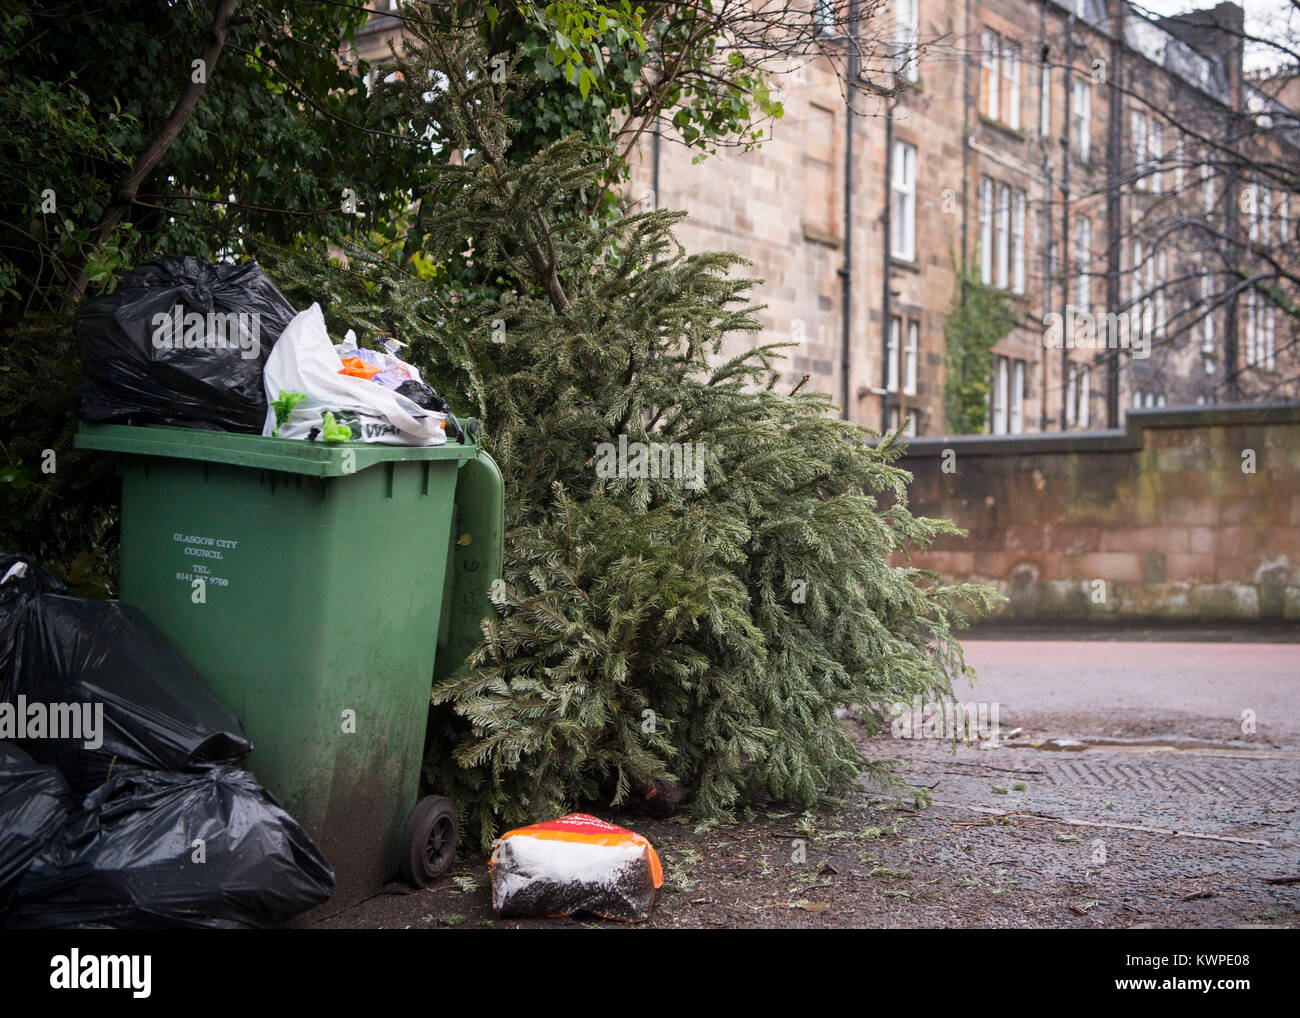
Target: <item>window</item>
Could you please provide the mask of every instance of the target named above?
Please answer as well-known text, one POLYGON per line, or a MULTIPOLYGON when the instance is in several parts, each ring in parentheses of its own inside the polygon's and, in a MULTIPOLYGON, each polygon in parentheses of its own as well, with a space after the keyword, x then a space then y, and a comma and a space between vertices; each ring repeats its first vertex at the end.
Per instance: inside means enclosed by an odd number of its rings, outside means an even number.
POLYGON ((908 319, 904 336, 904 322, 900 316, 891 316, 885 368, 885 385, 887 392, 898 392, 901 374, 904 395, 915 395, 917 391, 919 345, 919 321, 908 319))
POLYGON ((1244 189, 1245 207, 1247 214, 1249 240, 1253 243, 1258 241, 1260 229, 1259 224, 1259 186, 1253 182, 1246 185, 1244 189))
POLYGON ((993 434, 1006 434, 1008 427, 1009 362, 1007 358, 999 356, 995 358, 995 372, 993 392, 991 430, 993 434))
POLYGON ((1025 383, 1025 360, 1016 360, 1013 364, 1011 377, 1010 400, 1010 413, 1009 428, 1010 432, 1018 434, 1023 432, 1023 403, 1025 383))
POLYGON ((886 354, 886 372, 885 387, 888 392, 897 392, 899 384, 899 366, 901 319, 897 316, 891 316, 890 320, 889 339, 886 354))
POLYGON ((906 395, 915 395, 917 391, 918 359, 919 349, 919 322, 910 319, 907 325, 904 366, 903 390, 906 395))
POLYGON ((898 72, 908 81, 915 82, 919 80, 918 42, 919 26, 919 0, 895 0, 895 43, 898 60, 898 72))
POLYGON ((1075 272, 1074 305, 1076 312, 1088 313, 1090 306, 1091 223, 1089 217, 1081 215, 1076 218, 1075 227, 1074 250, 1075 272))
POLYGON ((1254 290, 1249 290, 1246 295, 1246 329, 1245 362, 1247 366, 1254 366, 1257 360, 1256 341, 1257 322, 1256 307, 1256 294, 1254 290))
POLYGON ((1087 161, 1090 156, 1091 90, 1090 82, 1081 78, 1074 78, 1072 85, 1072 110, 1071 141, 1074 152, 1079 159, 1087 161))
POLYGON ((1275 308, 1272 303, 1261 297, 1252 289, 1246 293, 1246 343, 1245 358, 1247 366, 1256 366, 1272 371, 1275 367, 1275 308))
POLYGON ((1148 183, 1149 190, 1153 193, 1158 194, 1162 192, 1163 138, 1162 124, 1153 118, 1148 139, 1148 158, 1152 167, 1148 183))
POLYGON ((1263 325, 1262 362, 1265 369, 1271 371, 1275 369, 1275 308, 1270 301, 1264 309, 1263 325))
POLYGON ((1132 115, 1132 143, 1134 154, 1134 175, 1137 186, 1143 187, 1154 193, 1160 193, 1162 189, 1162 177, 1160 167, 1163 160, 1163 126, 1155 117, 1148 118, 1146 112, 1134 111, 1132 115))
POLYGON ((1146 113, 1140 111, 1134 111, 1132 115, 1131 143, 1133 148, 1134 160, 1134 177, 1136 182, 1141 183, 1147 170, 1148 156, 1147 142, 1148 138, 1148 129, 1146 113))
POLYGON ((917 421, 915 413, 909 413, 906 419, 902 420, 901 409, 897 406, 890 406, 888 416, 888 430, 892 432, 900 431, 900 421, 902 425, 901 434, 909 436, 917 436, 917 421))
POLYGON ((1071 362, 1067 367, 1065 400, 1067 425, 1077 426, 1081 428, 1088 428, 1090 421, 1090 379, 1091 367, 1087 365, 1077 365, 1071 362))
POLYGON ((1024 191, 1018 189, 1013 193, 1012 204, 1012 218, 1011 231, 1012 289, 1014 293, 1021 294, 1025 293, 1025 240, 1026 218, 1026 196, 1024 191))
POLYGON ((816 0, 815 16, 818 34, 828 36, 833 35, 835 27, 834 21, 835 15, 835 4, 830 0, 816 0))
POLYGON ((891 213, 891 254, 895 257, 909 261, 915 260, 915 204, 916 182, 916 148, 904 142, 894 141, 891 173, 893 209, 891 213))
POLYGON ((1168 276, 1167 253, 1164 249, 1157 252, 1156 263, 1155 321, 1156 336, 1162 339, 1165 335, 1167 322, 1167 308, 1166 291, 1168 284, 1168 276))
POLYGON ((1021 53, 1019 44, 1003 38, 992 29, 984 29, 982 37, 981 92, 982 100, 981 112, 990 119, 999 121, 1016 130, 1020 129, 1021 81, 1021 53))
POLYGON ((899 432, 901 423, 901 434, 908 436, 916 436, 918 432, 917 427, 917 415, 913 412, 909 412, 906 418, 902 418, 902 409, 896 405, 890 407, 888 413, 888 422, 887 431, 892 432, 899 432))
POLYGON ((1051 126, 1051 69, 1049 64, 1044 62, 1040 71, 1040 93, 1039 126, 1040 136, 1045 138, 1050 136, 1051 126))
POLYGON ((995 267, 996 287, 1006 290, 1009 282, 1009 243, 1010 221, 1010 189, 1008 185, 999 183, 997 187, 997 205, 995 225, 995 267))
POLYGON ((1015 360, 1002 356, 995 356, 993 366, 994 371, 990 407, 989 427, 993 434, 1021 434, 1024 429, 1024 405, 1026 366, 1025 360, 1015 360))
POLYGON ((981 177, 979 194, 980 234, 980 251, 981 281, 986 285, 993 285, 993 260, 994 254, 993 231, 993 183, 990 177, 981 177))
POLYGON ((1215 190, 1213 169, 1207 161, 1200 164, 1202 188, 1202 198, 1203 214, 1208 217, 1213 214, 1215 205, 1215 190))
POLYGON ((982 35, 982 55, 981 78, 982 113, 991 119, 996 120, 1000 119, 999 95, 999 71, 1001 40, 998 33, 985 28, 982 35))
POLYGON ((1215 320, 1211 305, 1213 293, 1213 281, 1208 269, 1202 268, 1201 275, 1202 331, 1202 352, 1211 355, 1215 350, 1215 320))
POLYGON ((1001 62, 1002 86, 1001 106, 1004 120, 1009 127, 1018 130, 1021 125, 1020 109, 1021 101, 1021 89, 1020 85, 1021 67, 1020 48, 1018 44, 1004 40, 1002 45, 1001 62))
POLYGON ((1175 145, 1174 187, 1176 192, 1181 192, 1185 185, 1185 170, 1186 148, 1185 139, 1180 132, 1175 145))
POLYGON ((1260 207, 1259 211, 1261 242, 1266 248, 1271 242, 1272 192, 1270 188, 1260 188, 1260 207))
POLYGON ((1155 336, 1156 322, 1155 302, 1154 298, 1157 284, 1156 270, 1157 264, 1157 257, 1154 247, 1146 253, 1144 265, 1143 308, 1143 328, 1146 336, 1155 336))
POLYGON ((1130 319, 1130 330, 1135 337, 1148 333, 1145 320, 1149 309, 1149 299, 1145 295, 1143 274, 1144 270, 1142 241, 1135 240, 1133 246, 1133 264, 1131 280, 1130 319))
POLYGON ((980 266, 981 280, 987 285, 992 285, 1018 293, 1025 293, 1025 256, 1026 196, 1024 190, 981 176, 979 192, 980 212, 980 266))

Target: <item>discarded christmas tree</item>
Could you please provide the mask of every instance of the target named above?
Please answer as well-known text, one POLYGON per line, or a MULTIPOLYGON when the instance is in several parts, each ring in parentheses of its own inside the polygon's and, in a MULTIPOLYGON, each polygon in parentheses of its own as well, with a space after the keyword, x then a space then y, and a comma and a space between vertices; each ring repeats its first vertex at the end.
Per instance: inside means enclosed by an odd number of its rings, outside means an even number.
POLYGON ((461 804, 469 835, 487 842, 506 827, 545 818, 583 801, 623 802, 645 789, 675 784, 702 818, 724 818, 748 793, 804 805, 850 785, 865 769, 886 785, 901 786, 884 764, 863 759, 835 711, 852 704, 869 727, 880 728, 894 702, 943 696, 965 668, 951 630, 994 596, 983 587, 950 588, 889 559, 957 528, 909 514, 898 447, 840 419, 825 394, 778 391, 780 351, 767 345, 719 363, 723 336, 759 329, 746 295, 753 281, 728 276, 739 260, 727 254, 684 254, 671 234, 679 214, 661 211, 597 221, 574 213, 601 175, 603 154, 571 136, 527 157, 511 150, 508 111, 520 77, 513 67, 498 81, 476 39, 420 29, 393 85, 414 132, 440 139, 445 163, 420 207, 424 254, 439 271, 424 281, 374 258, 353 257, 346 272, 315 266, 280 272, 324 299, 336 328, 378 321, 378 309, 388 306, 430 375, 484 416, 487 440, 505 475, 507 496, 506 583, 474 667, 437 686, 427 777, 461 804))

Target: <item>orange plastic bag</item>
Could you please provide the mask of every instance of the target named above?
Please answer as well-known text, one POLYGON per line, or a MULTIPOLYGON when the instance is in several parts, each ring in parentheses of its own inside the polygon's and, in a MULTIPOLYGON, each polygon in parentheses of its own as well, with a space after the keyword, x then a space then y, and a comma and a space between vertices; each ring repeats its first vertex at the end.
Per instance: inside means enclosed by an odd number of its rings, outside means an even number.
POLYGON ((358 357, 341 358, 341 362, 345 367, 338 373, 370 380, 381 371, 380 367, 369 364, 358 357))
POLYGON ((657 889, 663 885, 663 872, 657 853, 644 836, 589 815, 575 813, 561 818, 510 831, 498 838, 489 863, 493 909, 503 917, 559 917, 585 911, 611 919, 642 921, 649 917, 657 889))

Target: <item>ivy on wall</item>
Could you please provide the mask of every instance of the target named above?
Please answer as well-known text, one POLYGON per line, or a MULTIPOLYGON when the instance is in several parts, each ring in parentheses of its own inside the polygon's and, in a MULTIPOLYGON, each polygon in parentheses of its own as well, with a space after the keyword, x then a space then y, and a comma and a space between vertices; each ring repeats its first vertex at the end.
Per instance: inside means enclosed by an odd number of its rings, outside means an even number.
POLYGON ((1003 291, 983 283, 978 277, 967 273, 964 279, 959 275, 950 312, 944 326, 946 365, 944 400, 947 432, 953 434, 983 433, 988 419, 988 402, 992 379, 992 347, 1009 333, 1016 320, 1015 310, 1009 296, 1003 291))

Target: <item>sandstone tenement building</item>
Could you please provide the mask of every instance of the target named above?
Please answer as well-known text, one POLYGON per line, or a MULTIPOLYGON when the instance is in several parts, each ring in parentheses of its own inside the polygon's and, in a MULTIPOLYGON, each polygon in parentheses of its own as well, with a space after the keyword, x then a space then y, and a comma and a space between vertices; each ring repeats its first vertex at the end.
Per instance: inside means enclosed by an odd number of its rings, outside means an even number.
MULTIPOLYGON (((1242 10, 1234 4, 1153 21, 1122 0, 893 0, 832 4, 809 0, 808 17, 825 19, 818 53, 792 54, 781 87, 786 112, 757 151, 720 153, 699 163, 667 133, 640 143, 628 203, 688 209, 678 235, 689 250, 724 249, 750 259, 764 313, 762 342, 791 341, 789 374, 834 395, 847 417, 875 428, 904 427, 918 434, 945 434, 946 323, 967 279, 1008 293, 1017 323, 995 346, 985 428, 993 434, 1119 427, 1127 408, 1270 400, 1300 395, 1296 300, 1299 130, 1289 107, 1294 68, 1275 76, 1282 88, 1243 71, 1242 10), (860 73, 903 86, 891 97, 845 85, 843 55, 866 35, 895 41, 885 66, 865 58, 860 73)), ((363 55, 376 55, 392 21, 378 14, 358 44, 363 55)))

